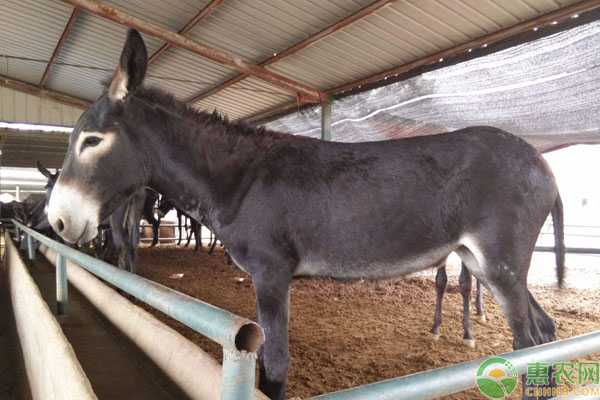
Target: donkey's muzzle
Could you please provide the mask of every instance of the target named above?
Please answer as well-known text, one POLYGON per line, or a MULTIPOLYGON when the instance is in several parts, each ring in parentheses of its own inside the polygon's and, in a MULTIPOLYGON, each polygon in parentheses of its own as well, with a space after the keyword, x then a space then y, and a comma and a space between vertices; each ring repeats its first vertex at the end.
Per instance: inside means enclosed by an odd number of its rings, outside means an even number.
POLYGON ((48 207, 48 219, 54 231, 66 241, 70 243, 84 243, 93 239, 97 234, 99 206, 97 201, 90 196, 72 188, 63 186, 58 183, 53 190, 48 207))

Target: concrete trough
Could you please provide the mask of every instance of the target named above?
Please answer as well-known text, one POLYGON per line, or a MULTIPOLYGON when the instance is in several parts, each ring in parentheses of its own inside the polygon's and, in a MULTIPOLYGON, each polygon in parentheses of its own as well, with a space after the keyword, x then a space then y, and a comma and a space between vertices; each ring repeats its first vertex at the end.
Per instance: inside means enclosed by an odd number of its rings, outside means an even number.
POLYGON ((34 282, 13 241, 7 233, 5 237, 6 252, 5 256, 4 271, 13 311, 13 319, 21 353, 18 357, 22 358, 26 373, 26 384, 29 390, 22 390, 21 395, 27 398, 46 400, 50 399, 97 400, 90 383, 76 357, 72 347, 64 335, 62 330, 34 282))
MULTIPOLYGON (((36 284, 20 253, 9 234, 5 234, 6 251, 4 276, 8 290, 6 294, 12 304, 13 352, 19 360, 14 368, 22 367, 23 383, 17 398, 30 399, 75 399, 79 400, 98 399, 72 347, 36 284)), ((188 399, 222 399, 222 380, 223 368, 220 363, 190 341, 158 320, 154 316, 132 303, 79 265, 67 260, 66 264, 68 281, 114 328, 121 335, 138 350, 188 399)), ((52 265, 56 266, 57 252, 41 243, 39 250, 52 265)), ((253 398, 263 400, 268 398, 255 388, 253 398)))
MULTIPOLYGON (((197 346, 174 330, 157 320, 154 316, 132 303, 86 270, 67 259, 67 279, 112 325, 141 351, 180 389, 191 399, 215 400, 221 398, 221 384, 222 368, 221 364, 197 346)), ((57 254, 53 249, 41 244, 39 250, 52 264, 56 265, 57 254)), ((256 389, 254 399, 267 400, 266 396, 256 389)))

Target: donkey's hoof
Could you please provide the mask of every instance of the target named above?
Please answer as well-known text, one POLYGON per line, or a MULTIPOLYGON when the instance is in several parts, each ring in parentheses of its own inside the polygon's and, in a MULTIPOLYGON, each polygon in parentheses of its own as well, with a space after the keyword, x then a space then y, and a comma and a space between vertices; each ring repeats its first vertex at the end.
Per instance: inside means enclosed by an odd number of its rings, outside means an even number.
POLYGON ((476 315, 475 318, 480 324, 486 324, 487 320, 486 316, 484 315, 476 315))
POLYGON ((433 342, 437 342, 439 339, 441 334, 437 333, 428 332, 428 336, 429 340, 433 342))
POLYGON ((466 347, 471 348, 475 348, 475 340, 473 339, 463 339, 463 343, 466 347))

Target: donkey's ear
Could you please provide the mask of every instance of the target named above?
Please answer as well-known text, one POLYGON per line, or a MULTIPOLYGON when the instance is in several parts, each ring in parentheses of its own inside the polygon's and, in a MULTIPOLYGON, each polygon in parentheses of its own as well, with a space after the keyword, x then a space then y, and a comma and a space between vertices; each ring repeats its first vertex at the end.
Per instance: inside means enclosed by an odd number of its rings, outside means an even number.
POLYGON ((42 165, 40 161, 38 160, 36 163, 37 169, 49 180, 52 175, 52 173, 42 165))
POLYGON ((127 34, 127 38, 122 51, 119 64, 112 78, 108 91, 108 96, 111 101, 116 102, 122 101, 126 96, 134 91, 142 84, 147 68, 147 49, 140 34, 135 29, 130 29, 127 34))

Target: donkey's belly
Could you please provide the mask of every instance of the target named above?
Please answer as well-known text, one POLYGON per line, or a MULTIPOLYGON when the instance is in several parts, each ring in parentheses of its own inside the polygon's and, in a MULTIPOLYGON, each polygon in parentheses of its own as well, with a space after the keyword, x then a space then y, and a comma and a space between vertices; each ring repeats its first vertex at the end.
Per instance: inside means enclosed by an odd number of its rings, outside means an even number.
POLYGON ((308 255, 301 260, 294 272, 294 276, 314 276, 329 277, 341 279, 386 279, 408 274, 428 268, 436 266, 448 256, 458 246, 453 243, 428 250, 419 254, 406 255, 398 254, 393 257, 382 260, 365 256, 347 256, 328 253, 321 255, 308 255))

